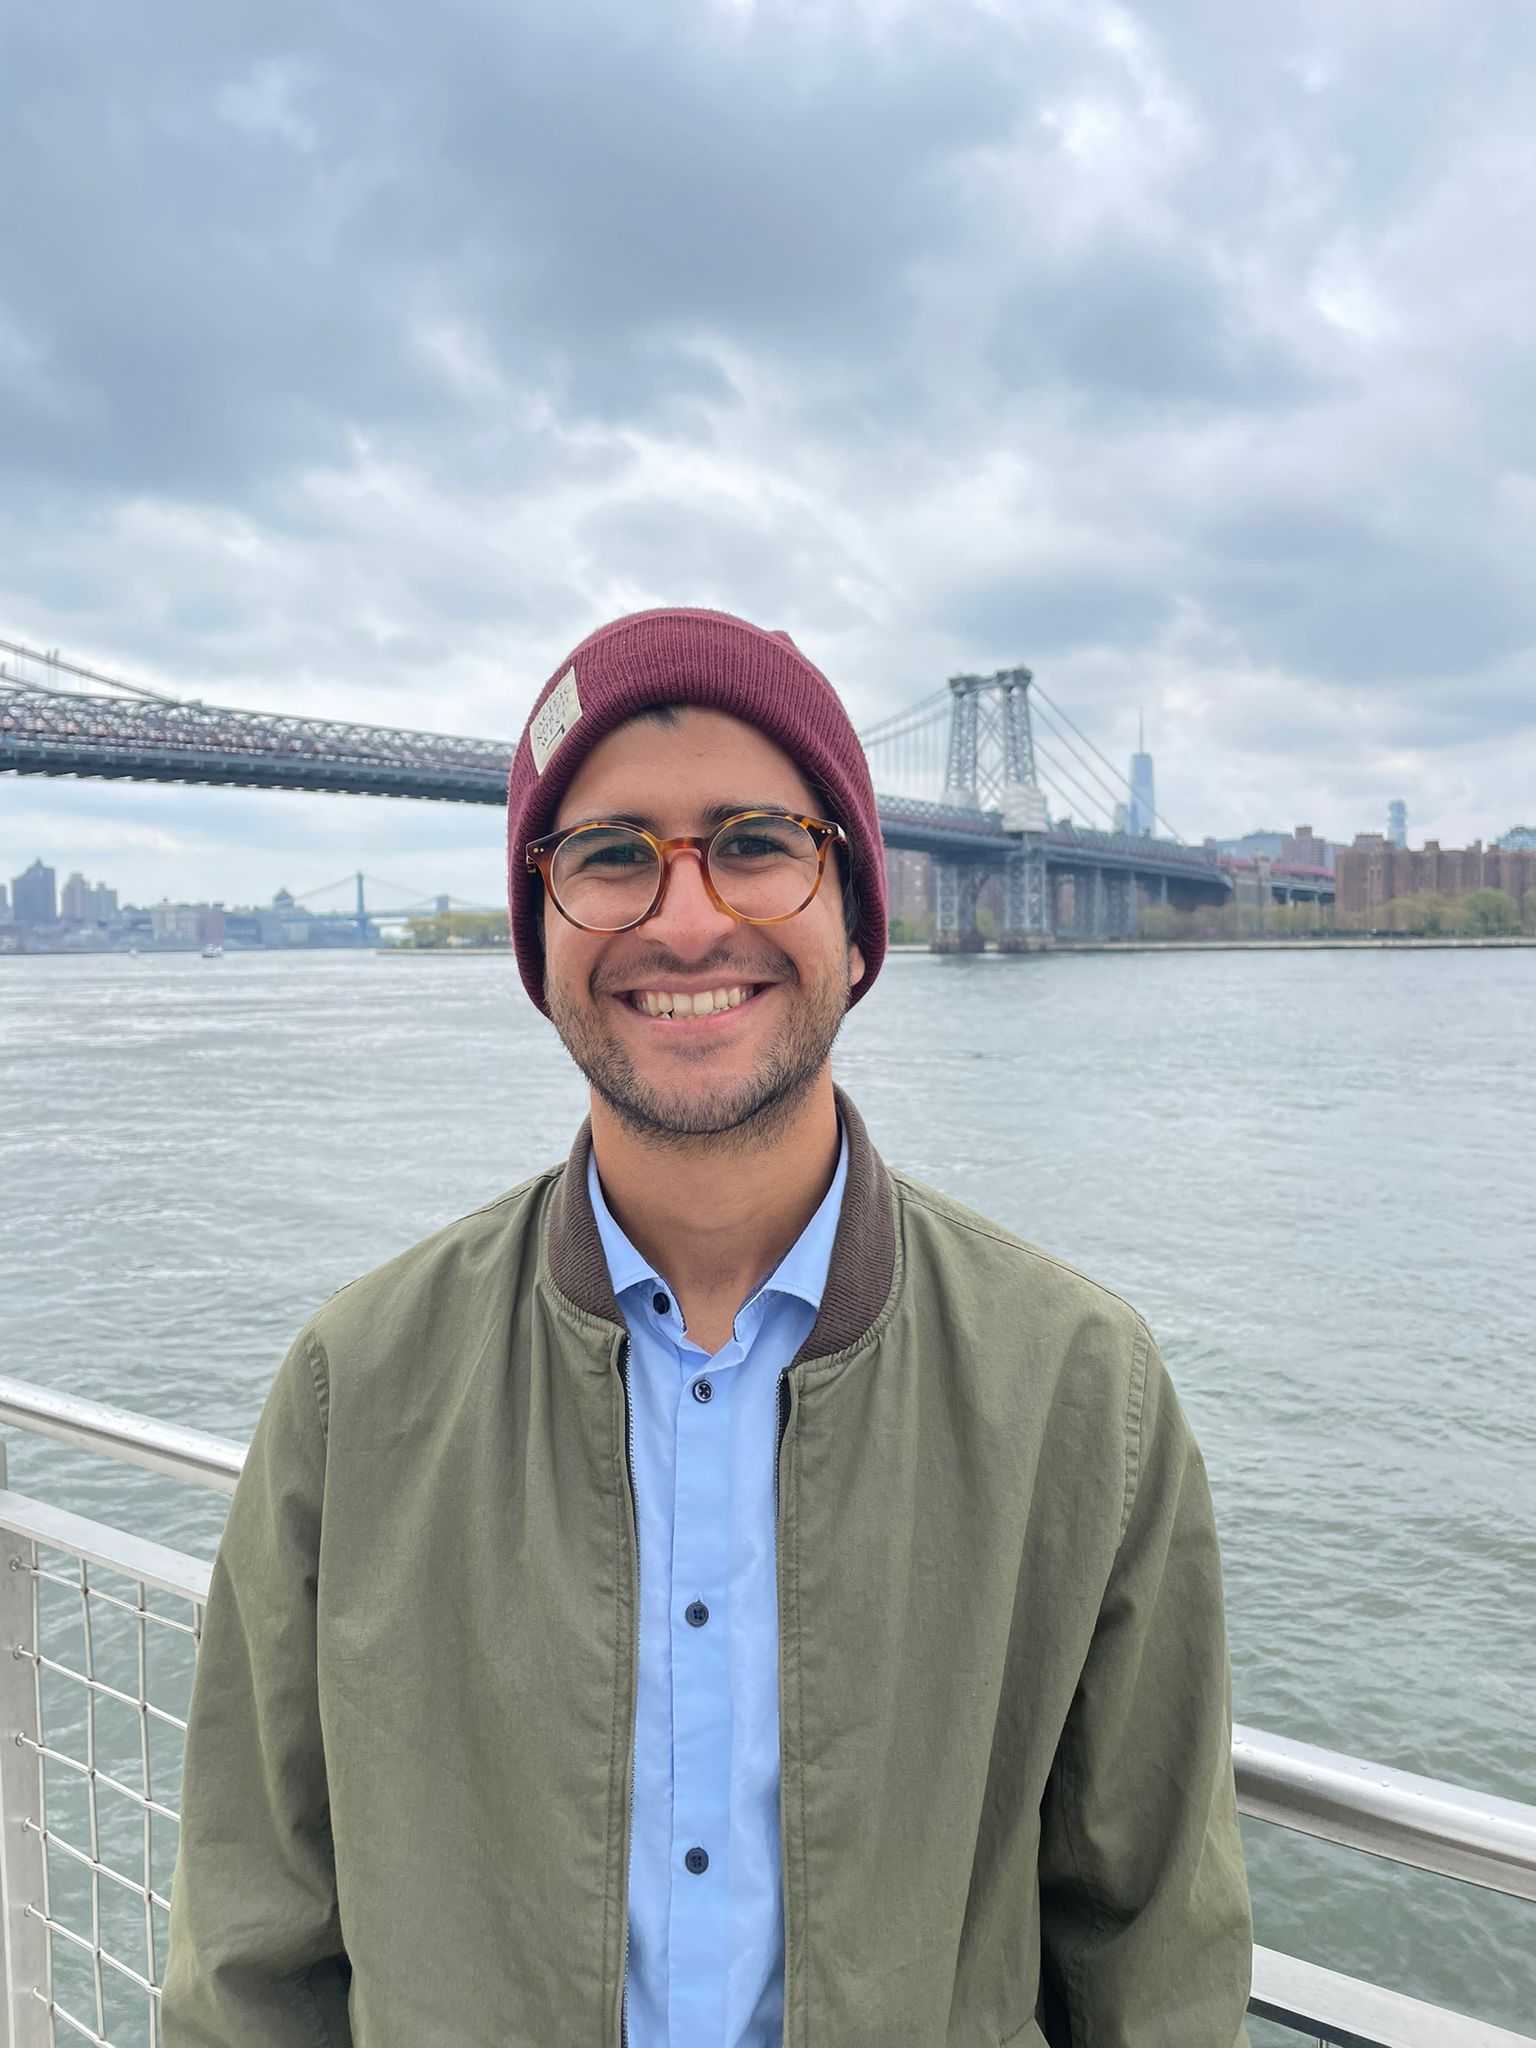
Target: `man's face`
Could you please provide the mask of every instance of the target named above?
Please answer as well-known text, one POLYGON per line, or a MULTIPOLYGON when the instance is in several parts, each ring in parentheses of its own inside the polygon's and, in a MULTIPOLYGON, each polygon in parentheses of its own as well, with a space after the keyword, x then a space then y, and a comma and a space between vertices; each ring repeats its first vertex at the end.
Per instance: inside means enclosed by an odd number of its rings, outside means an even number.
MULTIPOLYGON (((707 894, 698 858, 686 851, 675 856, 661 908, 631 931, 603 935, 574 928, 545 898, 546 998, 559 1035, 596 1092, 634 1132, 655 1139, 767 1135, 802 1100, 823 1069, 864 959, 846 938, 835 856, 829 852, 823 883, 810 904, 786 922, 754 927, 718 909, 707 894), (707 1015, 651 1015, 641 1004, 645 995, 739 991, 745 1000, 707 1015)), ((668 726, 640 718, 608 734, 587 754, 559 806, 555 828, 604 819, 638 823, 661 839, 711 832, 724 805, 731 811, 771 808, 821 816, 817 801, 787 754, 761 732, 726 713, 686 708, 668 726)))

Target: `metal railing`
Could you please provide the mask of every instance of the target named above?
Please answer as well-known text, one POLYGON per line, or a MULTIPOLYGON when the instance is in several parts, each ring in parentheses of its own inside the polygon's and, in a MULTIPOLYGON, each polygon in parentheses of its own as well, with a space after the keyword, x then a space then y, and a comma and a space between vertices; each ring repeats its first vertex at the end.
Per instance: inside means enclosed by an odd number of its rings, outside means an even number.
MULTIPOLYGON (((70 2040, 105 2048, 162 2048, 158 2009, 180 1788, 180 1747, 211 1567, 206 1562, 8 1490, 0 1451, 0 2048, 51 2048, 70 2040)), ((1232 1740, 1239 1808, 1249 1816, 1386 1859, 1536 1902, 1536 1809, 1239 1726, 1232 1740)), ((1263 1948, 1255 1950, 1251 2013, 1338 2048, 1536 2048, 1535 2040, 1263 1948)), ((231 1495, 246 1455, 238 1443, 0 1376, 0 1423, 231 1495)))

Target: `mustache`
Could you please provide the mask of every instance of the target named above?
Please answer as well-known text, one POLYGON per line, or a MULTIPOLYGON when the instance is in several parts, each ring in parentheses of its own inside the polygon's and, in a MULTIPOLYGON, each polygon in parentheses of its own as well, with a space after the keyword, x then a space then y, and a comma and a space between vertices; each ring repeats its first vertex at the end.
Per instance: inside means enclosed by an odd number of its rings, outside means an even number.
POLYGON ((710 974, 727 981, 762 983, 799 979, 790 961, 782 953, 772 962, 745 960, 725 949, 716 949, 702 958, 686 961, 664 949, 654 948, 624 963, 622 969, 610 966, 592 976, 590 987, 596 996, 632 987, 638 980, 663 979, 671 975, 679 978, 710 974))

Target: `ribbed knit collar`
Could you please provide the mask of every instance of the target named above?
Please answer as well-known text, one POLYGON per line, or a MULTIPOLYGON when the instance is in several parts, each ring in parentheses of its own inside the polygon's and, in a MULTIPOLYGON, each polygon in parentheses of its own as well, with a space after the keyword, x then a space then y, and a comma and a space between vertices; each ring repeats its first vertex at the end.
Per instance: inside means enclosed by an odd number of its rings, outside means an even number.
MULTIPOLYGON (((851 1100, 838 1088, 835 1098, 848 1144, 848 1173, 826 1284, 817 1318, 796 1360, 828 1356, 846 1348, 865 1334, 887 1301, 894 1267, 895 1236, 892 1194, 887 1173, 851 1100)), ((574 1306, 623 1328, 624 1318, 614 1293, 588 1191, 587 1168, 591 1145, 590 1120, 582 1122, 565 1169, 557 1183, 548 1214, 546 1256, 552 1282, 574 1306)))

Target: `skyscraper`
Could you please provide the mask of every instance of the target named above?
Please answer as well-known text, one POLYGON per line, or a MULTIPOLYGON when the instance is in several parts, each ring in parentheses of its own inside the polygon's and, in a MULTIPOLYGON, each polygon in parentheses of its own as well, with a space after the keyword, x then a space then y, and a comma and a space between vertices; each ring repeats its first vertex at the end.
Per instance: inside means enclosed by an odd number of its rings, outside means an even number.
POLYGON ((60 894, 60 915, 64 921, 91 923, 108 923, 117 913, 117 892, 100 883, 90 885, 78 870, 68 878, 60 894))
POLYGON ((1151 836, 1155 823, 1153 765, 1151 754, 1145 751, 1144 734, 1144 721, 1139 721, 1139 750, 1132 756, 1130 781, 1131 795, 1129 814, 1129 831, 1135 836, 1151 836))
POLYGON ((25 873, 13 879, 14 920, 19 924, 35 926, 54 925, 57 921, 55 871, 37 859, 25 873))
POLYGON ((1399 849, 1406 849, 1407 843, 1406 820, 1406 805, 1404 800, 1397 799, 1390 802, 1388 808, 1388 840, 1391 845, 1399 849))

